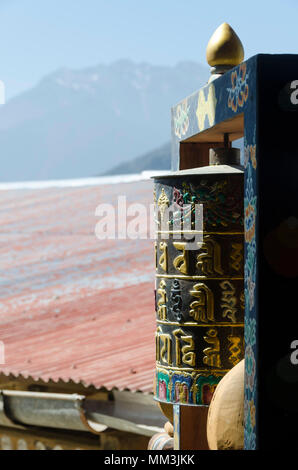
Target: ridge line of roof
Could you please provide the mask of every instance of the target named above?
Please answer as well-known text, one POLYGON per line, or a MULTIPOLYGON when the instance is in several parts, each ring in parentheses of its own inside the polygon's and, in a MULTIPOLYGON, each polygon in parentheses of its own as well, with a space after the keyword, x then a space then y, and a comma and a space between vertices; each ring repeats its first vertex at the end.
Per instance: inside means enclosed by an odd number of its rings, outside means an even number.
MULTIPOLYGON (((4 377, 7 378, 11 378, 12 380, 16 380, 20 379, 28 381, 39 382, 46 384, 52 383, 56 385, 68 385, 72 384, 81 386, 85 389, 92 387, 97 391, 105 391, 110 392, 114 391, 121 392, 129 392, 133 394, 138 394, 151 395, 153 392, 145 392, 139 389, 133 390, 127 387, 121 388, 114 386, 110 388, 103 385, 100 387, 98 387, 92 383, 87 383, 81 380, 77 381, 73 379, 66 380, 60 377, 59 379, 55 380, 52 378, 47 379, 43 378, 36 378, 29 374, 27 376, 21 373, 16 374, 12 372, 6 373, 4 371, 0 371, 0 379, 4 377)), ((1 382, 0 387, 1 389, 1 382)))

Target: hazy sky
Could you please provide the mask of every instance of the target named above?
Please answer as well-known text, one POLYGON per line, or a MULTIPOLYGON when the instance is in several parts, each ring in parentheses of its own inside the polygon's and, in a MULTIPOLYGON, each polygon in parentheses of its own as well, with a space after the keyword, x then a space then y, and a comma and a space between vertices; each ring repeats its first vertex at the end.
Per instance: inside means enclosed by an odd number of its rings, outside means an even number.
POLYGON ((34 85, 44 76, 61 67, 80 68, 103 63, 107 64, 121 58, 128 58, 138 62, 146 62, 162 65, 173 65, 182 60, 190 60, 205 63, 205 49, 210 36, 223 21, 230 23, 240 37, 244 45, 246 58, 261 52, 268 53, 298 53, 298 35, 297 31, 298 7, 298 0, 252 0, 248 1, 190 0, 6 0, 0 0, 0 79, 5 82, 7 99, 34 85))

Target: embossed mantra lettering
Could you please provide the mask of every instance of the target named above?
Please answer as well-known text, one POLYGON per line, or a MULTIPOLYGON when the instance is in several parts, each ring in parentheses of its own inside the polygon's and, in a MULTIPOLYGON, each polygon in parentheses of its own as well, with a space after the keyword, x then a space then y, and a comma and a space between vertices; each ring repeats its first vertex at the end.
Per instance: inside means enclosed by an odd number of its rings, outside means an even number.
POLYGON ((211 275, 223 275, 223 271, 221 265, 221 249, 219 244, 215 241, 208 237, 206 237, 201 247, 202 252, 198 254, 197 259, 197 263, 196 265, 198 269, 200 275, 210 276, 211 275))
POLYGON ((175 248, 179 251, 182 251, 182 254, 178 256, 173 260, 173 264, 175 268, 183 274, 187 274, 188 273, 189 261, 189 254, 187 250, 186 249, 186 243, 184 242, 174 242, 173 244, 175 248))
POLYGON ((214 367, 219 368, 221 367, 220 352, 220 344, 219 340, 217 336, 218 333, 216 329, 209 329, 207 332, 207 336, 204 336, 204 340, 209 344, 212 345, 209 347, 204 349, 203 351, 205 355, 203 359, 204 364, 214 367))
POLYGON ((195 321, 206 323, 209 321, 214 322, 214 300, 212 291, 203 283, 198 283, 193 286, 193 290, 190 291, 190 294, 199 300, 193 301, 190 305, 190 316, 194 318, 195 321))
POLYGON ((228 318, 232 323, 236 323, 237 303, 236 290, 232 283, 230 281, 226 280, 222 282, 221 281, 220 286, 222 290, 221 303, 221 308, 223 309, 223 313, 222 314, 224 318, 228 318))

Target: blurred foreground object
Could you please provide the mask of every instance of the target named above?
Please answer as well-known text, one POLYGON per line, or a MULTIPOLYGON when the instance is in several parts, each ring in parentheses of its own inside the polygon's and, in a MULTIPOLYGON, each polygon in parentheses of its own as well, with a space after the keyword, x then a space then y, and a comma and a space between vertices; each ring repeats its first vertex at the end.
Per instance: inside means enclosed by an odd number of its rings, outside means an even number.
POLYGON ((244 443, 244 359, 229 372, 225 376, 218 385, 212 399, 209 409, 207 423, 207 437, 210 450, 239 450, 243 449, 244 443))

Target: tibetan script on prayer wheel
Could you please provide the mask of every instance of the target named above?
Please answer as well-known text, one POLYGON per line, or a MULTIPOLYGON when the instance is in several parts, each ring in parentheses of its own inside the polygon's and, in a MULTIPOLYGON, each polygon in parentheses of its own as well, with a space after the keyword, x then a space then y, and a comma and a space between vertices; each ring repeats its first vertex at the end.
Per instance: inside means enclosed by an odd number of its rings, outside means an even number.
POLYGON ((156 366, 155 397, 158 401, 196 405, 208 405, 216 386, 222 377, 244 357, 244 254, 243 173, 241 169, 219 165, 211 170, 207 167, 197 169, 184 175, 183 171, 167 176, 156 177, 154 191, 156 235, 155 245, 156 273, 156 366))

